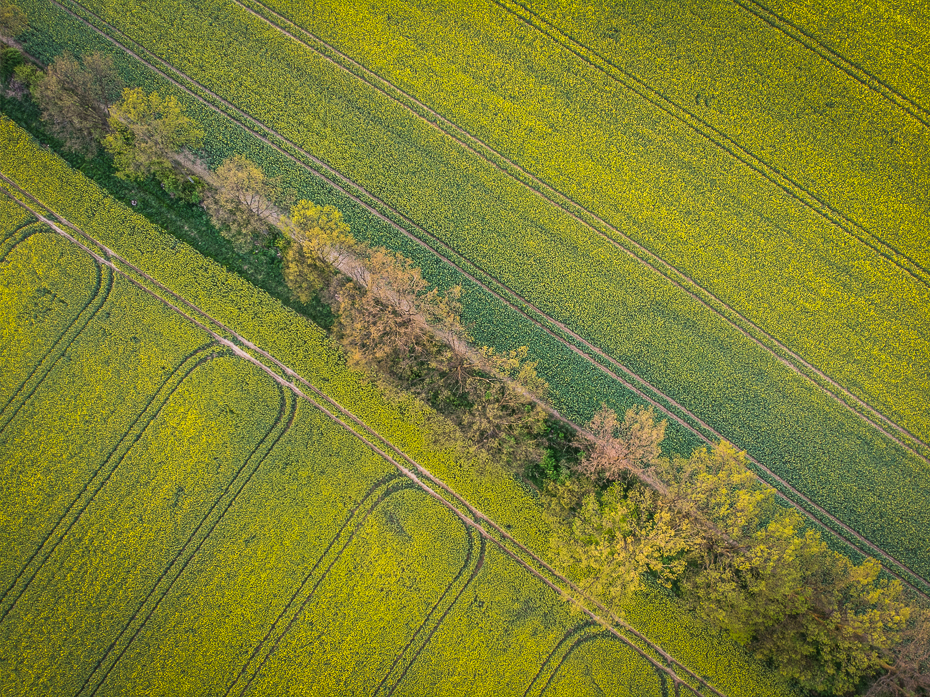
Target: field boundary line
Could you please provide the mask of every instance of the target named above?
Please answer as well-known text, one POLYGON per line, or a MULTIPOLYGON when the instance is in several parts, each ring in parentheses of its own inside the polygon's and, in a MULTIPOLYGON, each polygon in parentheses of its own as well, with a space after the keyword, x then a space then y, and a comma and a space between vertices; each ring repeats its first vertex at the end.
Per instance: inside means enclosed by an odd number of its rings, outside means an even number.
POLYGON ((488 0, 553 41, 599 72, 625 87, 698 134, 775 185, 832 224, 893 264, 930 289, 930 271, 915 260, 828 203, 772 165, 764 161, 708 122, 667 97, 637 76, 618 66, 612 61, 560 29, 551 22, 516 0, 488 0), (862 234, 853 233, 852 227, 857 228, 862 234), (548 30, 537 23, 546 24, 548 30))
MULTIPOLYGON (((186 378, 201 365, 216 356, 206 353, 215 347, 215 343, 211 341, 185 356, 159 387, 100 464, 91 474, 81 489, 55 523, 0 597, 0 604, 5 605, 0 616, 0 624, 4 621, 60 544, 68 535, 81 516, 144 433, 186 378), (177 379, 178 373, 187 366, 187 371, 177 379), (8 599, 15 590, 15 597, 7 604, 8 599), (21 584, 22 577, 27 574, 28 578, 21 584)), ((0 186, 0 192, 5 192, 0 186)))
POLYGON ((756 0, 731 0, 738 6, 822 58, 854 80, 878 94, 905 112, 925 127, 930 128, 930 111, 914 100, 832 48, 809 32, 756 0))
POLYGON ((158 577, 149 592, 130 617, 85 679, 75 697, 84 694, 90 685, 94 685, 89 693, 91 697, 96 694, 165 598, 179 578, 235 502, 281 439, 289 431, 295 417, 297 401, 291 392, 282 388, 280 384, 275 383, 280 400, 278 413, 266 432, 258 441, 194 528, 183 545, 158 577), (135 623, 136 627, 131 636, 123 643, 123 637, 135 623), (108 660, 121 641, 122 645, 112 661, 108 660), (154 596, 154 602, 146 613, 146 605, 154 596), (145 615, 139 623, 135 621, 143 611, 145 615), (206 533, 199 535, 203 526, 207 526, 206 533), (218 507, 222 508, 217 516, 212 516, 218 507), (285 415, 289 410, 288 418, 281 428, 285 415), (160 591, 159 587, 167 577, 167 582, 160 591), (248 467, 258 453, 254 466, 248 467), (270 445, 264 447, 270 438, 270 445))
MULTIPOLYGON (((263 125, 252 117, 190 78, 184 78, 257 127, 262 128, 328 173, 324 174, 246 123, 220 108, 63 5, 57 0, 50 0, 100 36, 212 110, 225 116, 264 143, 323 181, 414 242, 431 251, 471 281, 501 301, 603 372, 680 424, 707 444, 712 444, 711 439, 672 411, 578 348, 573 342, 560 337, 546 323, 552 324, 658 396, 688 413, 703 428, 706 424, 628 368, 535 306, 499 281, 490 281, 546 319, 542 321, 530 316, 529 311, 520 308, 462 266, 476 267, 439 238, 418 225, 319 159, 263 125), (454 257, 462 260, 457 263, 389 217, 393 215, 420 232, 454 257), (359 191, 358 196, 348 190, 349 185, 359 191), (374 203, 363 201, 359 196, 365 196, 374 203), (379 206, 389 213, 378 211, 374 206, 379 206)), ((824 526, 859 553, 884 559, 883 566, 887 572, 930 600, 930 582, 817 504, 753 457, 746 455, 762 478, 779 490, 780 495, 817 525, 824 526)), ((154 59, 176 74, 180 72, 153 54, 154 59)), ((550 407, 550 412, 565 422, 569 420, 550 407)), ((720 434, 707 426, 714 437, 721 438, 720 434)), ((481 275, 491 276, 479 268, 481 275)))
MULTIPOLYGON (((32 397, 71 347, 106 303, 112 290, 113 284, 113 273, 95 261, 95 287, 87 301, 48 348, 41 358, 0 409, 0 434, 4 433, 6 429, 32 397), (22 395, 23 391, 28 389, 28 393, 22 395), (14 406, 11 414, 7 411, 14 406)), ((20 235, 21 239, 8 251, 12 251, 17 246, 34 235, 43 233, 41 225, 20 235)), ((46 232, 55 235, 52 230, 46 232)))
MULTIPOLYGON (((68 227, 73 229, 102 252, 103 257, 27 204, 12 197, 16 201, 61 235, 111 267, 135 285, 211 336, 214 341, 265 372, 281 385, 290 389, 396 467, 400 472, 484 537, 494 543, 508 556, 560 596, 573 603, 592 619, 602 624, 614 636, 659 670, 664 671, 675 684, 682 684, 696 694, 702 694, 697 690, 707 690, 718 697, 726 697, 704 679, 679 662, 597 601, 586 594, 574 583, 561 575, 446 484, 342 405, 277 359, 248 341, 102 244, 44 204, 1 172, 0 177, 68 227), (110 260, 115 258, 214 325, 232 334, 236 342, 230 341, 192 317, 170 301, 131 277, 110 260), (290 382, 242 348, 240 344, 258 353, 282 369, 295 382, 290 382), (441 489, 468 511, 468 516, 426 483, 424 479, 441 489), (574 596, 523 558, 521 553, 574 592, 574 596), (298 386, 297 382, 303 383, 312 393, 331 406, 331 410, 311 397, 298 386), (675 666, 701 687, 695 688, 675 672, 675 666), (584 603, 590 603, 611 620, 601 618, 584 603), (414 469, 406 467, 387 451, 394 453, 414 469), (655 652, 660 658, 655 658, 646 651, 655 652), (634 639, 626 637, 621 631, 629 633, 634 639), (491 528, 495 534, 490 533, 482 524, 491 528), (364 434, 348 423, 353 422, 364 434), (515 553, 508 544, 521 551, 515 553)), ((1 186, 0 192, 7 193, 1 186)))
POLYGON ((758 324, 747 317, 692 278, 634 239, 603 219, 591 210, 537 177, 462 127, 456 124, 385 78, 258 0, 229 0, 249 13, 396 103, 430 127, 450 138, 468 152, 478 157, 534 194, 546 200, 578 223, 664 279, 696 301, 836 402, 893 441, 929 463, 930 444, 896 422, 808 361, 758 324), (246 4, 257 6, 320 45, 314 46, 246 4), (873 417, 900 435, 893 436, 875 423, 873 417), (910 439, 910 444, 899 438, 910 439))
POLYGON ((467 555, 459 570, 424 618, 401 651, 395 656, 394 660, 371 696, 376 697, 386 683, 390 683, 387 694, 391 696, 404 679, 409 669, 413 666, 436 632, 456 605, 462 594, 472 583, 483 566, 486 549, 486 540, 473 529, 464 525, 467 543, 467 555), (446 604, 447 597, 469 568, 470 572, 452 599, 446 604), (436 619, 431 622, 433 616, 444 603, 445 607, 436 619), (479 552, 475 555, 475 538, 477 538, 479 552), (390 677, 398 671, 400 675, 391 682, 390 677), (410 650, 415 644, 415 649, 411 657, 410 650), (428 626, 429 628, 421 638, 421 634, 428 626))

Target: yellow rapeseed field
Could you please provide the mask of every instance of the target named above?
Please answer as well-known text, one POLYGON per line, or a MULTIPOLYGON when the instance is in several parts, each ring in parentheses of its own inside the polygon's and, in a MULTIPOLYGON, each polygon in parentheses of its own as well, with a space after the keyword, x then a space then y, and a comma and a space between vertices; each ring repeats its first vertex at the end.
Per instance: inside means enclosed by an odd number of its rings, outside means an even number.
MULTIPOLYGON (((266 295, 146 222, 2 119, 0 129, 1 186, 23 202, 94 250, 102 244, 124 259, 112 269, 40 223, 36 232, 10 250, 0 267, 3 325, 17 328, 0 352, 5 378, 26 386, 15 413, 4 409, 0 430, 0 470, 4 483, 0 612, 0 691, 18 695, 219 693, 268 695, 305 694, 599 694, 604 684, 616 695, 662 695, 670 680, 585 615, 572 610, 553 589, 425 493, 385 458, 265 370, 167 306, 192 302, 226 327, 283 363, 370 428, 450 484, 532 550, 546 554, 542 515, 530 496, 505 475, 475 476, 454 454, 428 446, 422 428, 424 407, 390 401, 345 362, 323 333, 266 295), (49 292, 61 298, 67 310, 29 314, 49 292)), ((772 675, 660 596, 630 603, 628 617, 675 658, 730 695, 791 694, 772 675)), ((0 207, 1 236, 28 221, 4 195, 0 207)))

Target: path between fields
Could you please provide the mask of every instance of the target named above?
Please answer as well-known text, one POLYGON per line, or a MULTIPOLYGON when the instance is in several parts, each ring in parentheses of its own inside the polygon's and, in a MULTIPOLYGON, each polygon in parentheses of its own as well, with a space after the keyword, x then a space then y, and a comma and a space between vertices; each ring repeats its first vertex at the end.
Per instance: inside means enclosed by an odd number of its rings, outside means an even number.
POLYGON ((667 674, 676 687, 682 686, 699 695, 698 690, 707 690, 718 697, 726 696, 592 598, 588 596, 574 583, 560 574, 443 482, 348 410, 280 361, 245 339, 205 312, 105 246, 44 204, 1 172, 0 178, 100 249, 103 256, 79 241, 48 218, 0 186, 0 191, 32 214, 51 229, 88 253, 99 263, 107 266, 144 292, 151 296, 208 334, 236 355, 255 365, 279 384, 308 402, 361 441, 374 452, 389 462, 425 492, 484 537, 499 547, 504 553, 562 597, 572 602, 594 621, 599 623, 656 669, 667 674), (135 279, 111 260, 117 261, 180 302, 251 350, 271 361, 288 376, 304 384, 315 394, 413 467, 416 472, 403 465, 384 449, 354 428, 334 412, 321 404, 232 341, 211 329, 174 304, 135 279), (424 483, 418 473, 443 490, 465 507, 473 517, 483 522, 495 532, 576 594, 572 595, 537 570, 518 553, 513 551, 478 522, 459 510, 455 505, 424 483), (618 631, 614 625, 620 627, 661 657, 669 665, 664 665, 648 654, 639 646, 618 631), (582 598, 602 612, 609 620, 596 614, 577 599, 582 598), (674 666, 701 687, 696 688, 677 674, 674 666))
MULTIPOLYGON (((427 244, 408 230, 349 191, 342 185, 328 178, 258 131, 221 109, 89 22, 56 0, 50 0, 56 5, 102 37, 217 113, 223 115, 313 175, 327 182, 337 190, 414 242, 433 252, 474 283, 495 297, 601 371, 654 406, 707 444, 714 442, 658 402, 586 354, 462 267, 427 244)), ((747 454, 748 459, 761 471, 810 508, 805 507, 781 492, 783 497, 816 524, 824 526, 864 556, 877 556, 930 587, 930 581, 914 571, 814 502, 757 460, 747 454), (846 535, 820 521, 809 509, 815 511, 843 531, 846 535)), ((424 234, 449 253, 457 257, 461 256, 447 244, 334 169, 280 134, 262 124, 248 114, 142 47, 151 56, 166 68, 180 75, 245 119, 272 134, 335 177, 356 188, 385 209, 424 234)), ((551 317, 501 282, 493 279, 514 297, 593 352, 686 414, 719 440, 724 438, 686 408, 557 320, 551 317)), ((886 571, 924 597, 930 599, 930 594, 883 562, 886 571)), ((915 453, 880 426, 863 415, 858 414, 889 438, 930 464, 930 460, 915 453)), ((486 276, 494 278, 476 266, 486 276)))

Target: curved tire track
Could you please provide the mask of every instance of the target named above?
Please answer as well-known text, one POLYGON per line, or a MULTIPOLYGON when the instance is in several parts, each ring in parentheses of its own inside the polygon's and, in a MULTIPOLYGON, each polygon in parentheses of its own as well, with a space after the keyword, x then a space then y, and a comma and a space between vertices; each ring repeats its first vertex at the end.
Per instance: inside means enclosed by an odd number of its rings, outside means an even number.
MULTIPOLYGON (((0 264, 4 263, 11 252, 20 244, 33 235, 42 231, 42 227, 35 219, 24 223, 6 234, 0 242, 0 264), (25 228, 36 225, 37 229, 29 231, 25 228)), ((48 232, 55 234, 49 230, 48 232)))
POLYGON ((0 597, 0 624, 5 620, 46 562, 69 533, 87 508, 147 429, 156 418, 178 388, 194 370, 213 358, 215 354, 207 352, 215 349, 216 343, 212 341, 186 356, 148 401, 132 422, 127 430, 87 480, 81 490, 58 519, 0 597))
POLYGON ((269 428, 245 459, 223 490, 200 520, 185 542, 153 585, 149 592, 99 659, 76 694, 96 695, 114 668, 122 658, 195 556, 281 439, 291 429, 296 413, 297 401, 290 391, 285 390, 275 382, 280 398, 279 411, 269 428), (135 629, 126 641, 121 640, 135 623, 135 629), (257 453, 261 453, 252 467, 248 466, 257 453), (144 612, 145 616, 139 622, 135 621, 144 612), (112 661, 108 659, 115 650, 116 654, 112 661), (169 580, 165 584, 161 583, 167 576, 169 580), (203 527, 206 531, 197 537, 203 527), (122 641, 122 646, 117 652, 117 647, 122 641), (219 513, 211 518, 215 510, 219 513), (263 448, 269 440, 270 444, 263 448))
POLYGON ((660 671, 684 685, 696 695, 709 693, 720 697, 724 695, 596 601, 588 596, 576 585, 558 573, 496 523, 470 504, 461 496, 351 412, 283 363, 241 336, 95 240, 58 214, 51 211, 32 195, 1 173, 0 178, 15 188, 25 197, 83 237, 100 252, 95 252, 24 201, 18 203, 64 237, 153 297, 212 337, 214 341, 263 370, 281 385, 290 389, 395 467, 399 472, 459 518, 561 597, 572 602, 591 619, 606 624, 609 632, 660 671), (235 344, 212 330, 170 301, 139 282, 114 263, 113 258, 220 330, 234 336, 235 344), (262 356, 288 377, 291 383, 251 354, 241 349, 240 345, 262 356), (468 512, 463 512, 421 480, 420 476, 447 494, 468 512), (307 394, 298 386, 298 381, 329 407, 307 394), (610 620, 604 620, 583 603, 588 602, 610 620), (676 668, 699 687, 688 684, 675 672, 676 668), (571 589, 573 596, 559 584, 571 589), (401 464, 401 460, 410 465, 411 469, 401 464))
MULTIPOLYGON (((552 683, 556 678, 564 663, 569 659, 576 649, 589 642, 602 638, 615 639, 615 637, 608 632, 603 630, 596 632, 586 632, 575 640, 561 655, 558 661, 552 669, 539 692, 534 695, 534 697, 543 697, 552 683)), ((666 675, 660 671, 656 671, 657 676, 662 684, 665 692, 667 689, 665 682, 666 675)), ((676 697, 679 697, 682 684, 678 681, 673 681, 674 688, 676 697)), ((529 691, 529 687, 525 696, 527 697, 529 691)), ((541 676, 538 675, 534 682, 541 676)), ((562 640, 566 641, 569 637, 562 640)))
MULTIPOLYGON (((674 420, 705 443, 712 444, 711 438, 683 420, 680 416, 583 352, 571 342, 559 336, 542 321, 536 319, 464 268, 461 264, 474 266, 441 240, 416 224, 323 162, 279 134, 273 135, 327 172, 326 176, 255 128, 271 131, 244 112, 190 78, 184 78, 240 116, 242 120, 226 112, 126 46, 56 0, 50 1, 111 43, 211 109, 225 116, 251 134, 312 174, 326 181, 334 188, 411 240, 429 249, 475 283, 609 376, 674 420), (458 264, 426 243, 388 215, 376 209, 375 204, 432 240, 449 254, 462 260, 458 264), (375 203, 370 205, 345 187, 352 185, 375 203)), ((930 599, 930 581, 884 550, 806 496, 753 457, 746 456, 770 484, 776 486, 783 497, 817 525, 824 525, 851 547, 865 556, 878 557, 887 572, 924 597, 930 599)), ((724 438, 675 401, 563 324, 545 314, 517 293, 495 280, 514 297, 601 358, 616 366, 619 370, 691 417, 718 439, 724 438)), ((869 420, 874 427, 926 462, 930 461, 904 445, 879 425, 869 420)), ((155 55, 151 57, 176 74, 181 73, 155 55)), ((180 313, 199 326, 204 327, 184 312, 180 313)), ((297 376, 285 366, 287 375, 297 376)), ((257 350, 255 346, 245 343, 250 349, 257 350)))
MULTIPOLYGON (((475 551, 475 534, 473 529, 463 524, 466 537, 466 555, 461 567, 438 598, 408 641, 396 655, 393 662, 371 696, 376 697, 386 682, 391 682, 392 686, 387 693, 391 694, 410 666, 416 659, 434 633, 437 626, 443 622, 451 607, 455 605, 461 592, 456 595, 452 602, 441 615, 439 619, 428 633, 425 639, 418 642, 413 658, 404 660, 406 655, 417 640, 421 633, 429 624, 433 616, 466 571, 471 566, 475 551), (390 681, 390 676, 398 670, 402 670, 402 675, 400 679, 390 681), (403 659, 402 669, 396 669, 403 659)), ((474 577, 474 571, 465 583, 463 587, 469 586, 474 577)), ((479 563, 483 564, 483 545, 479 563)), ((479 537, 479 544, 484 545, 483 539, 479 537)), ((461 519, 456 518, 460 524, 461 519)))
MULTIPOLYGON (((533 691, 534 686, 539 682, 552 662, 556 660, 556 665, 561 665, 563 658, 563 650, 566 644, 571 640, 588 634, 593 630, 599 633, 603 630, 597 623, 589 620, 579 624, 567 631, 556 645, 549 653, 544 660, 539 669, 523 693, 523 697, 537 697, 541 694, 533 691)), ((544 685, 548 685, 549 679, 546 679, 544 685)))
MULTIPOLYGON (((96 277, 94 290, 84 305, 55 340, 42 357, 0 409, 0 436, 6 429, 43 383, 54 368, 106 303, 112 290, 114 278, 109 268, 95 262, 96 277)), ((28 236, 41 231, 32 231, 28 236)))
POLYGON ((383 486, 374 485, 354 509, 327 546, 321 556, 306 575, 304 579, 269 629, 262 641, 255 647, 249 661, 241 669, 236 681, 230 685, 225 694, 229 695, 247 672, 251 673, 239 692, 240 697, 245 695, 283 639, 300 617, 317 590, 374 510, 389 497, 402 491, 418 489, 414 483, 396 475, 383 486), (379 494, 358 519, 357 514, 359 507, 375 493, 379 494), (338 550, 330 554, 335 544, 342 537, 351 522, 352 526, 338 550), (325 560, 329 561, 319 574, 315 573, 325 560), (258 660, 257 664, 251 672, 248 666, 258 660), (283 622, 280 632, 274 631, 283 622))
MULTIPOLYGON (((483 567, 486 551, 486 541, 484 537, 475 533, 479 541, 479 549, 475 564, 468 577, 455 596, 436 621, 432 625, 423 640, 418 646, 412 657, 407 660, 400 673, 387 690, 387 696, 391 697, 404 680, 409 670, 413 666, 436 632, 456 605, 462 595, 471 585, 483 567)), ((462 572, 467 568, 464 564, 453 582, 457 581, 462 572)), ((376 695, 381 689, 384 679, 373 694, 376 695)), ((470 530, 465 530, 471 543, 470 530)), ((425 619, 417 632, 421 630, 426 623, 425 619)), ((386 681, 389 677, 390 673, 384 677, 386 681)), ((452 584, 445 590, 448 592, 452 584)))

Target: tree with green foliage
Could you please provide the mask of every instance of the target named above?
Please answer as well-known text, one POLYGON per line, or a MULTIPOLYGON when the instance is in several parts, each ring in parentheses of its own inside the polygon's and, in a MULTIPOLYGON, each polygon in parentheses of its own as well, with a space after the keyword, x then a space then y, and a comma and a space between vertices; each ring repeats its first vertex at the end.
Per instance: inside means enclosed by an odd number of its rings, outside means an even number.
POLYGON ((158 92, 147 94, 141 88, 123 89, 122 99, 110 108, 109 124, 112 131, 103 141, 104 148, 113 156, 118 178, 140 181, 153 175, 171 195, 179 195, 186 200, 198 201, 203 187, 199 179, 194 177, 190 168, 190 150, 201 147, 204 133, 183 111, 180 102, 173 96, 162 97, 158 92))
POLYGON ((17 69, 23 65, 24 59, 22 52, 18 49, 13 47, 0 48, 0 83, 7 84, 17 69))
POLYGON ((0 42, 7 43, 21 34, 28 28, 28 18, 24 11, 18 6, 9 0, 0 0, 0 42))
POLYGON ((91 157, 97 152, 98 144, 110 131, 110 108, 122 87, 122 81, 117 72, 112 58, 93 52, 79 61, 70 54, 64 54, 53 61, 44 76, 34 80, 31 92, 51 133, 62 140, 66 149, 91 157))
POLYGON ((687 517, 678 515, 663 497, 653 490, 637 482, 627 487, 616 482, 600 492, 592 486, 585 490, 579 490, 571 485, 550 484, 548 494, 559 503, 554 506, 560 517, 570 519, 569 528, 565 534, 555 536, 552 541, 553 551, 564 566, 580 573, 582 587, 612 605, 616 612, 622 612, 622 603, 643 586, 644 578, 648 577, 669 588, 683 576, 694 550, 700 543, 699 532, 687 517), (572 516, 564 515, 570 509, 572 516))
POLYGON ((310 201, 300 200, 291 210, 290 216, 282 220, 282 226, 289 241, 284 253, 284 277, 289 288, 300 301, 308 302, 334 279, 342 262, 351 258, 357 253, 358 246, 340 212, 333 206, 320 206, 310 201))
POLYGON ((246 251, 258 241, 268 236, 275 214, 274 201, 280 194, 277 182, 267 178, 259 166, 239 154, 225 160, 217 169, 214 176, 213 187, 205 193, 203 204, 214 224, 227 239, 240 251, 246 251))
POLYGON ((672 506, 701 524, 704 539, 680 583, 685 597, 702 617, 723 630, 806 689, 840 696, 856 688, 862 680, 883 668, 886 652, 899 640, 910 610, 901 596, 901 583, 878 578, 882 567, 872 558, 857 566, 846 557, 829 549, 818 531, 807 529, 798 511, 776 504, 773 489, 763 486, 746 467, 746 456, 724 441, 709 451, 701 448, 686 460, 680 458, 664 468, 672 506))

